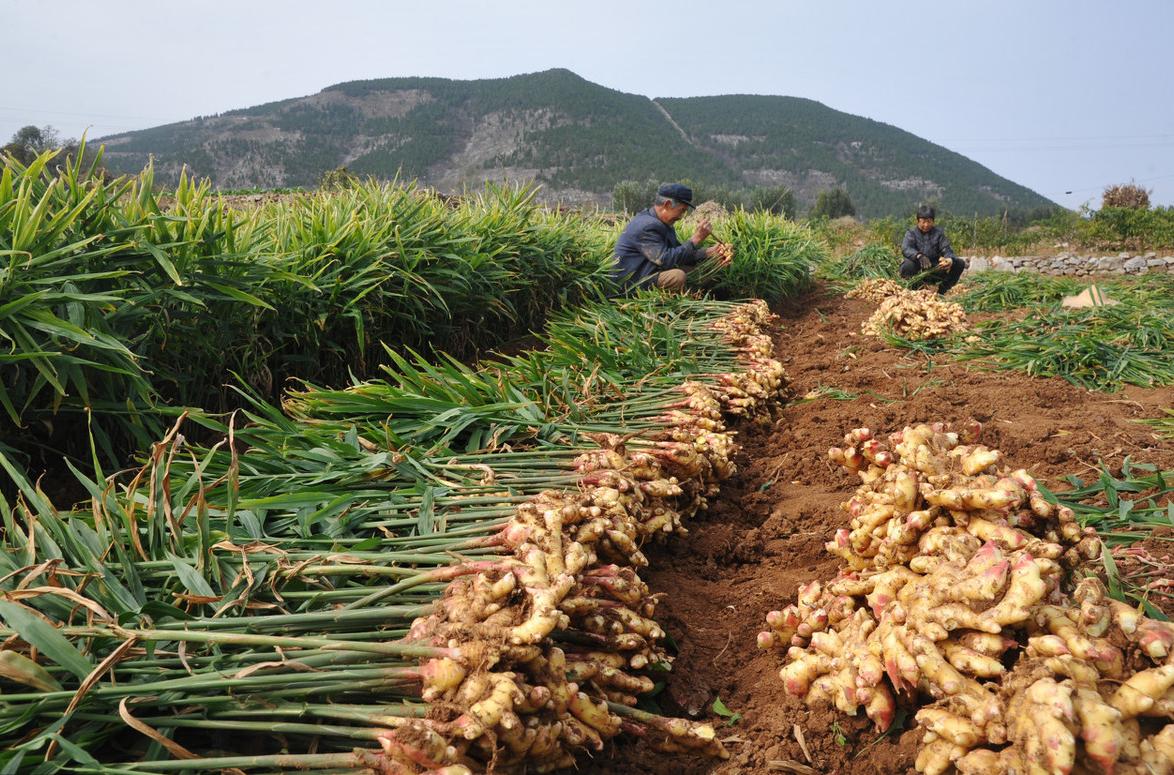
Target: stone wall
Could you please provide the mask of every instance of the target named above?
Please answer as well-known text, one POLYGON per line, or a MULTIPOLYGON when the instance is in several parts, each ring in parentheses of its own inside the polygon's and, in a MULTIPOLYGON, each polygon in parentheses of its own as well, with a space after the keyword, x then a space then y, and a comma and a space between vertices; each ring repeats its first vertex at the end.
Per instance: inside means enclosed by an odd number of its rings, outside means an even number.
POLYGON ((1123 253, 1113 256, 1078 255, 1063 253, 1053 256, 1028 256, 1006 257, 965 256, 969 271, 1033 271, 1043 274, 1077 276, 1089 275, 1120 274, 1174 273, 1174 256, 1160 256, 1152 251, 1144 254, 1123 253))

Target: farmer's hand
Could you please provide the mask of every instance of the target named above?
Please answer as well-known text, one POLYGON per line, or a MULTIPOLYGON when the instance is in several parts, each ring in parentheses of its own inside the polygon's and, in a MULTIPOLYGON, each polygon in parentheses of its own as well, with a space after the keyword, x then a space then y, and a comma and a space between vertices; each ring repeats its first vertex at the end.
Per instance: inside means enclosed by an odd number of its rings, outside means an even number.
POLYGON ((695 245, 699 245, 712 233, 712 228, 708 219, 703 219, 698 224, 692 236, 692 240, 695 245))
POLYGON ((918 253, 916 257, 917 262, 921 271, 927 271, 931 268, 931 263, 929 259, 923 254, 918 253))

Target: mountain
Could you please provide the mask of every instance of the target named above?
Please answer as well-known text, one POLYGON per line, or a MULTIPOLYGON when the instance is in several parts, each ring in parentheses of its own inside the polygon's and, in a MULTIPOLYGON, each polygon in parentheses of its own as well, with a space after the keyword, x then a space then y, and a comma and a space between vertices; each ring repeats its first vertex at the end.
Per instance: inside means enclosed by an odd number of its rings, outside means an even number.
POLYGON ((890 125, 837 111, 809 99, 748 95, 655 99, 608 89, 562 69, 498 79, 463 81, 434 78, 396 78, 341 83, 312 95, 102 138, 109 168, 135 173, 153 156, 159 180, 174 181, 184 165, 221 188, 314 186, 326 171, 344 166, 356 174, 417 179, 446 193, 488 181, 536 180, 548 201, 609 203, 611 189, 621 180, 683 180, 731 188, 783 184, 793 189, 801 204, 811 205, 820 191, 842 185, 862 216, 905 215, 920 201, 933 201, 951 212, 989 214, 1054 205, 1050 201, 964 157, 890 125))

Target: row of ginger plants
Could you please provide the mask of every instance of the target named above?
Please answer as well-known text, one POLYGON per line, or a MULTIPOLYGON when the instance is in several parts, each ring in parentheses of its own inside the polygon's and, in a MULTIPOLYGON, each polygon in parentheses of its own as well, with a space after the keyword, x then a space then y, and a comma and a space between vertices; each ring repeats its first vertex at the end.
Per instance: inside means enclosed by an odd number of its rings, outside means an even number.
POLYGON ((289 396, 284 412, 257 401, 242 428, 229 421, 222 442, 207 448, 187 444, 179 422, 135 475, 79 479, 93 495, 88 508, 61 512, 3 456, 0 461, 22 486, 17 501, 1 501, 5 550, 0 559, 2 762, 9 771, 252 771, 440 773, 549 771, 569 764, 622 733, 636 734, 663 748, 725 754, 710 725, 647 714, 635 705, 672 666, 664 631, 655 621, 656 597, 639 578, 646 541, 679 532, 734 471, 731 420, 770 413, 784 382, 780 364, 772 359, 766 306, 649 297, 595 308, 555 322, 543 351, 474 370, 400 360, 386 380, 289 396))
MULTIPOLYGON (((536 188, 493 187, 451 202, 411 183, 369 181, 340 188, 292 195, 247 208, 234 207, 203 181, 182 176, 176 189, 161 190, 150 165, 140 174, 109 179, 96 173, 100 153, 87 161, 46 153, 28 165, 4 158, 0 182, 0 357, 6 375, 0 387, 0 446, 86 458, 91 434, 107 460, 118 460, 159 438, 181 406, 217 412, 240 406, 233 384, 275 401, 292 378, 335 387, 375 374, 386 345, 401 353, 417 349, 468 357, 539 328, 551 313, 612 293, 610 253, 619 227, 589 213, 551 211, 535 203, 536 188)), ((806 229, 778 218, 756 219, 745 216, 721 235, 739 243, 736 296, 785 297, 803 288, 820 253, 806 229)), ((705 284, 720 290, 721 276, 705 284)))

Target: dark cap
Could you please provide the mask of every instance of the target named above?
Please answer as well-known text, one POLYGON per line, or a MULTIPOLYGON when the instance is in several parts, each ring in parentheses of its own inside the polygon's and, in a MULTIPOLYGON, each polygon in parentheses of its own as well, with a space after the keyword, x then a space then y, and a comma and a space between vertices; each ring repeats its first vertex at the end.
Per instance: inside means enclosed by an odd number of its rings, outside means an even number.
POLYGON ((695 207, 692 203, 693 193, 692 189, 680 183, 674 183, 670 184, 664 184, 660 186, 657 192, 658 196, 670 198, 690 208, 695 207))
POLYGON ((917 208, 916 215, 916 219, 923 219, 934 220, 936 216, 936 213, 934 208, 928 205, 922 205, 917 208))

